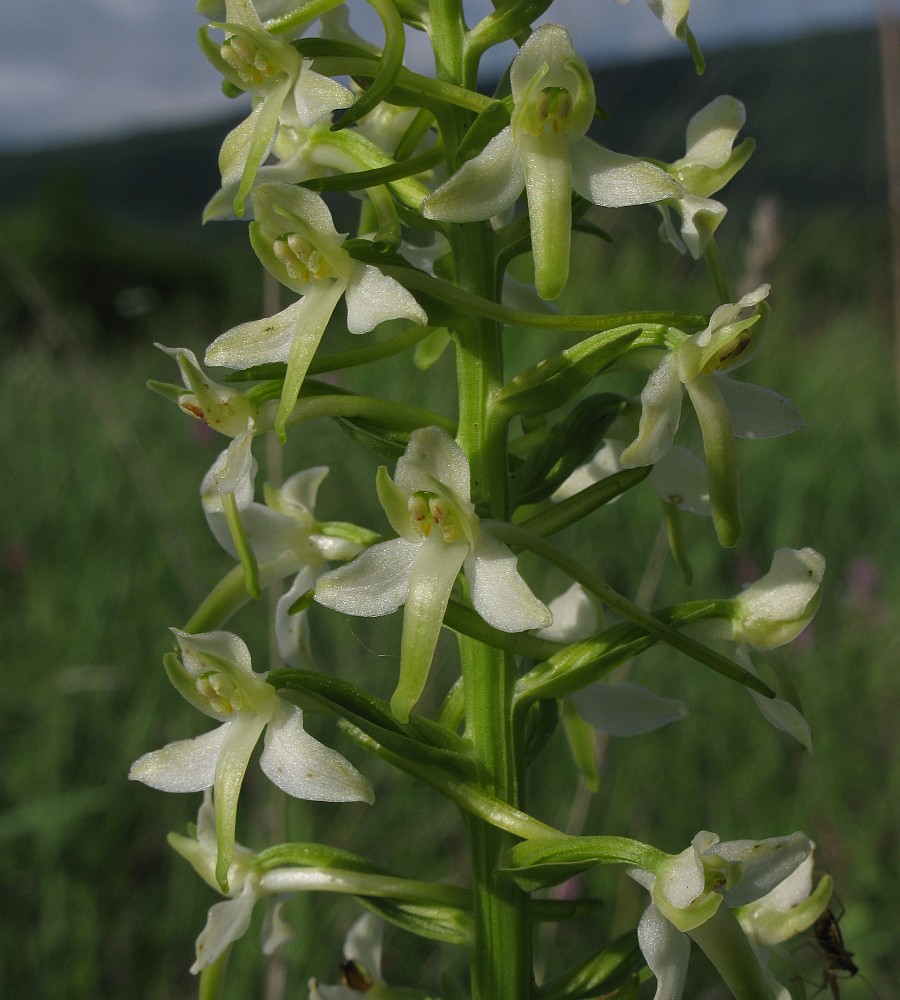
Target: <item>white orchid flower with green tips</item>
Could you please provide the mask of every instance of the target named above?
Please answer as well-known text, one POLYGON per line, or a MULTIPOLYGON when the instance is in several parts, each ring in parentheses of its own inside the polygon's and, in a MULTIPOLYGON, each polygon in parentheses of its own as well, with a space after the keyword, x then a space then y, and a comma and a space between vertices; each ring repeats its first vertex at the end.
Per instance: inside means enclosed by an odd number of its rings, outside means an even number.
POLYGON ((238 559, 246 559, 245 544, 251 550, 258 570, 259 584, 262 589, 277 580, 296 574, 292 585, 278 600, 275 613, 275 636, 280 656, 293 668, 309 668, 313 665, 306 610, 289 613, 298 600, 313 589, 317 576, 324 571, 329 560, 347 561, 357 555, 363 546, 349 539, 326 534, 313 512, 319 487, 329 472, 326 466, 297 472, 277 488, 265 485, 265 503, 253 502, 253 485, 257 464, 251 459, 223 452, 204 479, 201 489, 201 500, 210 529, 222 547, 238 559), (236 528, 226 508, 232 496, 240 526, 236 528), (231 475, 226 474, 228 467, 234 467, 231 475))
MULTIPOLYGON (((196 941, 196 959, 190 970, 195 975, 218 959, 230 945, 243 936, 250 925, 253 909, 259 899, 269 897, 271 903, 263 929, 263 953, 269 956, 282 943, 294 935, 281 917, 280 910, 287 898, 280 890, 268 887, 265 874, 256 867, 252 851, 236 843, 233 856, 227 875, 227 899, 210 907, 206 924, 196 941)), ((224 892, 216 876, 218 852, 215 814, 211 792, 206 789, 191 837, 173 833, 168 836, 169 845, 189 862, 200 876, 217 892, 224 892)))
POLYGON ((654 869, 633 868, 627 873, 651 893, 651 900, 638 925, 638 941, 646 962, 658 982, 654 1000, 678 1000, 682 996, 690 953, 689 935, 700 945, 736 996, 766 996, 765 977, 752 949, 730 909, 757 902, 790 876, 809 856, 813 845, 803 833, 759 841, 747 840, 723 842, 713 833, 701 830, 682 854, 665 857, 654 869))
MULTIPOLYGON (((757 675, 749 649, 767 651, 791 642, 809 625, 820 604, 825 566, 825 558, 812 548, 798 550, 783 548, 776 551, 769 572, 746 588, 732 599, 730 618, 712 620, 690 627, 691 633, 703 639, 722 640, 736 643, 735 659, 750 674, 757 675)), ((776 728, 790 735, 808 750, 812 751, 812 736, 808 722, 794 704, 780 697, 768 698, 748 688, 762 715, 776 728)))
POLYGON ((234 200, 234 212, 241 216, 245 199, 253 185, 257 170, 266 158, 280 124, 309 127, 337 109, 350 107, 354 97, 346 87, 311 70, 311 60, 304 60, 286 38, 275 35, 266 30, 251 0, 225 0, 225 22, 212 22, 209 27, 225 31, 225 40, 218 43, 202 28, 199 37, 201 48, 218 71, 234 86, 253 95, 254 105, 250 115, 227 136, 220 152, 219 163, 223 186, 239 181, 234 200))
POLYGON ((258 185, 251 194, 255 221, 250 224, 250 239, 260 261, 279 281, 302 297, 275 316, 244 323, 220 335, 207 349, 205 363, 242 369, 270 362, 284 362, 288 366, 274 427, 283 441, 286 422, 294 406, 308 368, 335 308, 342 297, 346 299, 348 331, 355 334, 367 333, 386 320, 404 318, 418 324, 428 323, 425 313, 408 290, 374 266, 355 261, 343 247, 343 237, 335 228, 330 211, 322 198, 312 192, 280 181, 258 185))
POLYGON ((518 574, 515 555, 479 519, 470 500, 470 472, 467 458, 457 443, 442 428, 428 427, 413 432, 404 455, 398 460, 393 481, 382 466, 376 480, 379 500, 398 537, 372 546, 349 564, 324 574, 316 584, 315 601, 344 614, 368 617, 388 614, 405 604, 399 683, 391 703, 395 717, 405 722, 423 690, 452 589, 461 568, 465 574, 473 607, 491 626, 509 633, 550 626, 551 614, 518 574))
POLYGON ((514 105, 510 125, 501 130, 474 159, 468 161, 425 201, 422 209, 427 218, 457 223, 488 219, 509 209, 524 190, 527 194, 537 291, 545 300, 558 297, 568 278, 571 231, 571 199, 573 190, 597 206, 621 207, 678 198, 683 193, 680 184, 656 165, 602 148, 585 136, 596 110, 593 81, 585 61, 578 56, 569 33, 559 25, 542 25, 533 32, 513 61, 509 75, 514 105))
POLYGON ((699 259, 727 211, 724 205, 709 196, 722 188, 746 162, 755 148, 754 140, 748 138, 735 148, 734 142, 746 119, 744 105, 734 98, 724 95, 715 99, 693 116, 687 126, 685 155, 665 168, 683 187, 683 195, 657 203, 664 219, 659 234, 682 252, 688 251, 694 259, 699 259), (681 218, 680 232, 676 229, 672 219, 672 210, 681 218))
POLYGON ((736 909, 735 914, 744 932, 754 948, 768 984, 777 1000, 792 1000, 793 994, 778 982, 769 969, 770 955, 779 951, 778 946, 809 928, 825 910, 831 898, 833 889, 831 876, 823 875, 814 888, 814 859, 812 851, 804 862, 770 892, 751 903, 736 909))
POLYGON ((251 424, 257 433, 272 429, 275 404, 270 400, 258 405, 253 403, 234 387, 217 383, 203 370, 192 351, 186 348, 170 348, 158 343, 156 347, 175 360, 180 370, 184 389, 170 384, 153 381, 149 384, 154 390, 170 399, 193 418, 204 422, 212 429, 228 437, 235 438, 246 433, 251 424))
POLYGON ((130 768, 129 777, 166 792, 194 792, 214 787, 218 851, 215 874, 219 887, 228 890, 228 873, 234 856, 237 803, 244 774, 259 737, 265 732, 264 749, 259 762, 264 772, 280 789, 297 798, 331 802, 374 801, 370 784, 343 756, 308 735, 303 728, 301 709, 281 699, 264 675, 253 671, 247 646, 237 635, 222 631, 192 635, 173 629, 181 655, 169 654, 164 661, 171 681, 183 696, 198 709, 221 723, 219 727, 193 739, 177 741, 140 757, 130 768))
POLYGON ((738 381, 724 374, 744 363, 751 356, 754 337, 750 330, 761 319, 760 305, 768 294, 769 286, 764 285, 732 304, 724 304, 715 310, 706 329, 682 340, 667 350, 650 375, 641 396, 642 407, 638 435, 619 456, 623 467, 630 468, 655 464, 670 450, 680 421, 683 389, 687 393, 698 416, 709 477, 709 493, 714 523, 720 542, 727 547, 735 545, 741 531, 737 500, 737 479, 733 437, 762 438, 788 434, 804 425, 793 403, 768 388, 738 381))

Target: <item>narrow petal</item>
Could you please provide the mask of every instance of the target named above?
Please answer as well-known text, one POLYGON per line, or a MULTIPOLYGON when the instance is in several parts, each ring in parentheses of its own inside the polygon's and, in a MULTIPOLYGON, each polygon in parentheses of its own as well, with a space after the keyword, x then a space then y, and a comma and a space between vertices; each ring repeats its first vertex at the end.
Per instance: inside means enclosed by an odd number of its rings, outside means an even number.
POLYGON ((391 700, 391 710, 399 721, 405 722, 424 689, 451 590, 469 549, 466 543, 445 543, 436 529, 417 549, 411 568, 401 642, 400 676, 396 690, 391 700))
POLYGON ((244 884, 241 894, 235 898, 216 903, 208 911, 207 923, 196 940, 196 960, 189 971, 195 974, 212 964, 232 943, 241 938, 250 926, 253 908, 258 897, 258 890, 249 878, 244 884))
POLYGON ((660 202, 666 199, 679 198, 683 193, 681 185, 660 168, 643 160, 608 150, 584 136, 571 144, 570 151, 572 185, 575 191, 596 205, 604 207, 622 207, 660 202))
POLYGON ((478 156, 468 161, 424 201, 422 209, 426 218, 456 223, 488 219, 503 212, 513 205, 525 187, 525 179, 517 147, 513 137, 511 126, 507 126, 492 139, 478 156))
POLYGON ((381 616, 393 612, 407 600, 411 567, 420 544, 398 538, 372 546, 363 552, 352 562, 324 574, 317 580, 315 598, 316 602, 341 613, 365 617, 381 616))
POLYGON ((516 557, 506 545, 492 536, 485 524, 480 532, 475 549, 465 562, 465 574, 469 584, 473 606, 482 618, 495 628, 510 633, 549 627, 553 620, 550 609, 535 596, 518 572, 516 557))
POLYGON ((688 713, 686 706, 680 700, 665 698, 642 686, 631 682, 595 684, 574 695, 574 702, 582 716, 594 726, 613 736, 631 736, 653 731, 685 717, 688 713))
POLYGON ((363 801, 371 804, 375 798, 370 783, 338 752, 324 745, 305 732, 302 723, 302 711, 295 706, 280 700, 266 731, 264 749, 259 762, 263 771, 278 787, 293 797, 309 800, 334 802, 363 801))
POLYGON ((638 942, 647 964, 658 982, 654 1000, 680 1000, 686 977, 690 952, 690 944, 688 938, 667 921, 652 903, 644 912, 638 925, 638 942))
POLYGON ((677 363, 673 355, 667 354, 651 374, 641 394, 642 408, 638 436, 620 455, 620 461, 623 467, 630 468, 654 464, 668 451, 672 444, 680 419, 682 395, 682 387, 677 371, 677 363))
POLYGON ((769 438, 791 433, 805 426, 798 409, 789 399, 766 387, 733 379, 723 375, 714 375, 717 386, 731 417, 732 432, 735 436, 746 439, 769 438))
POLYGON ((132 764, 128 777, 160 790, 172 792, 194 792, 201 791, 213 785, 218 757, 230 722, 196 738, 173 742, 158 750, 145 754, 132 764))
POLYGON ((375 266, 355 263, 346 291, 347 326, 350 333, 359 334, 369 332, 382 322, 393 319, 406 318, 421 326, 427 323, 427 315, 410 292, 394 279, 384 274, 375 266))

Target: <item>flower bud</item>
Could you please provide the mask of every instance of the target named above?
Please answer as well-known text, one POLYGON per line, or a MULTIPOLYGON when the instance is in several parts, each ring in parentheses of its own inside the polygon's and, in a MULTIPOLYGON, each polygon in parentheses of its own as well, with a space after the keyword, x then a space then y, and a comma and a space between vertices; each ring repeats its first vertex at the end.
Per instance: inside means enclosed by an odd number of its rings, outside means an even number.
POLYGON ((776 551, 769 572, 746 589, 734 599, 734 614, 732 620, 735 641, 747 643, 760 650, 772 649, 792 641, 809 623, 817 610, 821 597, 821 587, 825 566, 824 557, 810 547, 799 550, 783 548, 776 551))

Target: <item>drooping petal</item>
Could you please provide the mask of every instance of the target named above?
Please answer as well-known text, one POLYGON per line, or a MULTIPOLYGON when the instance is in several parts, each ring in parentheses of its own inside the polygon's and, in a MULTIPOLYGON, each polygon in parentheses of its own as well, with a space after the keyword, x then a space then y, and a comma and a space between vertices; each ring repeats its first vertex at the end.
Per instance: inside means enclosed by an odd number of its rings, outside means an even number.
POLYGON ((681 185, 659 167, 640 159, 608 150, 584 136, 570 145, 572 188, 595 205, 612 208, 654 203, 681 196, 683 192, 681 185))
POLYGON ((512 633, 538 628, 548 628, 552 623, 552 615, 548 607, 535 596, 518 572, 516 557, 508 547, 490 534, 489 528, 485 525, 480 532, 476 546, 465 562, 465 575, 469 583, 472 602, 475 609, 484 620, 501 631, 512 633))
POLYGON ((492 139, 478 156, 468 161, 434 192, 425 199, 422 208, 424 216, 429 219, 458 223, 488 219, 510 208, 525 188, 525 177, 511 126, 507 126, 492 139))
MULTIPOLYGON (((751 689, 747 689, 764 718, 777 729, 790 735, 812 754, 812 736, 809 724, 798 708, 789 702, 779 697, 769 698, 751 689)), ((751 674, 758 676, 746 646, 739 645, 735 654, 736 661, 751 674)))
POLYGON ((745 382, 722 375, 714 375, 716 384, 730 415, 733 435, 745 439, 769 438, 791 433, 804 427, 804 422, 797 408, 790 400, 767 387, 745 382))
POLYGON ((347 328, 351 333, 358 334, 369 332, 382 322, 405 317, 419 325, 427 324, 427 315, 410 292, 394 279, 384 274, 376 266, 357 263, 353 265, 350 279, 346 288, 347 328))
POLYGON ((729 413, 718 390, 718 381, 713 376, 700 374, 685 384, 700 425, 709 478, 709 491, 713 521, 720 544, 726 547, 732 547, 737 543, 741 530, 741 522, 738 498, 736 454, 729 413))
POLYGON ((425 685, 452 588, 469 548, 465 542, 445 543, 438 530, 434 530, 418 547, 411 566, 401 642, 400 674, 396 691, 391 700, 391 710, 399 721, 406 722, 412 708, 420 697, 425 685))
MULTIPOLYGON (((663 223, 660 230, 660 235, 669 241, 681 252, 688 251, 696 261, 702 257, 710 240, 727 213, 725 205, 715 199, 698 197, 691 194, 686 195, 670 203, 678 212, 682 220, 680 235, 676 234, 667 211, 663 211, 663 223)), ((668 209, 669 205, 661 204, 660 209, 668 209)))
POLYGON ((132 764, 128 776, 130 780, 136 780, 156 789, 171 792, 197 792, 212 786, 215 778, 216 765, 229 723, 225 723, 221 726, 196 738, 172 742, 159 750, 145 754, 132 764))
POLYGON ((690 953, 690 941, 661 915, 658 909, 651 903, 642 916, 638 928, 638 943, 647 964, 658 982, 654 1000, 680 1000, 686 977, 690 953))
POLYGON ((673 355, 667 354, 650 375, 641 395, 641 413, 638 436, 620 455, 620 461, 623 467, 630 468, 653 464, 659 460, 671 447, 680 420, 682 388, 677 369, 677 363, 673 355))
POLYGON ((238 897, 214 904, 208 911, 207 923, 196 940, 196 960, 189 971, 196 974, 214 962, 232 943, 241 938, 250 926, 252 911, 258 897, 258 889, 252 881, 247 879, 238 897))
MULTIPOLYGON (((238 712, 225 727, 226 731, 216 764, 214 791, 218 853, 216 868, 216 877, 223 891, 228 891, 228 874, 234 853, 237 806, 241 786, 251 754, 267 722, 267 717, 250 712, 238 712)), ((272 688, 272 699, 277 698, 272 688)))
POLYGON ((407 600, 411 567, 419 548, 419 543, 397 538, 375 545, 364 551, 352 562, 324 574, 317 580, 315 598, 316 602, 342 613, 356 616, 373 617, 392 613, 407 600))
POLYGON ((518 141, 529 209, 531 237, 535 268, 535 287, 542 299, 551 300, 559 296, 568 278, 571 235, 571 201, 572 181, 570 163, 570 141, 568 135, 547 133, 537 136, 522 134, 518 141))
POLYGON ((364 801, 370 804, 375 800, 370 783, 342 755, 313 738, 303 729, 301 709, 280 699, 266 732, 260 765, 265 774, 280 788, 288 794, 301 799, 333 802, 364 801))
POLYGON ((685 717, 688 713, 686 706, 680 700, 665 698, 638 684, 630 682, 616 683, 598 683, 576 693, 573 698, 578 711, 588 722, 612 736, 633 736, 653 731, 685 717))

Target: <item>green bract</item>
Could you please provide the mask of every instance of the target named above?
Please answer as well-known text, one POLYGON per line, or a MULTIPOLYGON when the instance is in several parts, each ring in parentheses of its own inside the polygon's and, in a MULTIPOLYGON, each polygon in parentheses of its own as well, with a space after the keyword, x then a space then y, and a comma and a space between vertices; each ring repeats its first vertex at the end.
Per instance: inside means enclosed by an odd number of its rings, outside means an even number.
POLYGON ((571 228, 571 198, 573 190, 597 206, 618 207, 656 202, 681 196, 681 186, 653 164, 607 150, 585 137, 595 109, 593 83, 585 62, 577 55, 569 33, 559 25, 544 25, 535 30, 512 63, 510 78, 514 108, 510 125, 500 131, 478 156, 464 164, 452 177, 427 198, 422 209, 427 218, 457 223, 490 218, 509 209, 525 189, 527 196, 538 293, 547 300, 559 295, 568 277, 571 228))

